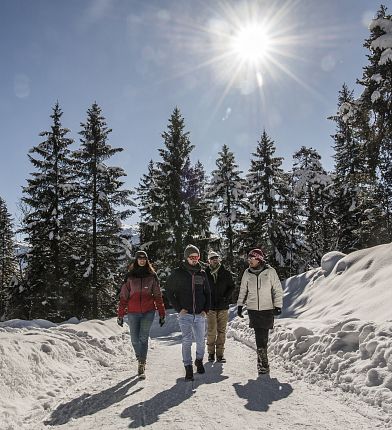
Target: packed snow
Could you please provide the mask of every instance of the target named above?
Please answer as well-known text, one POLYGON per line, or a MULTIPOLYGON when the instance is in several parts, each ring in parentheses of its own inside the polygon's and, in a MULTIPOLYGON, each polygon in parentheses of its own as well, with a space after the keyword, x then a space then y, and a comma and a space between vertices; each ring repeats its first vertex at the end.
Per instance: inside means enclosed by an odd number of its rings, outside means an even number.
POLYGON ((26 321, 12 320, 0 323, 0 417, 1 429, 46 429, 53 426, 69 429, 109 429, 146 427, 164 429, 182 429, 192 421, 192 428, 262 428, 285 429, 293 427, 319 429, 354 428, 358 429, 387 428, 392 427, 392 292, 390 282, 392 275, 392 243, 344 255, 335 251, 323 257, 321 267, 288 279, 284 284, 285 296, 283 317, 278 319, 271 334, 269 346, 271 374, 257 377, 254 332, 248 326, 248 320, 237 318, 235 306, 231 307, 226 352, 227 364, 206 363, 206 375, 196 375, 194 383, 185 382, 181 356, 181 347, 177 315, 169 310, 163 329, 155 321, 152 330, 145 382, 136 378, 136 366, 127 329, 118 327, 115 319, 83 321, 73 319, 59 325, 43 320, 26 321))

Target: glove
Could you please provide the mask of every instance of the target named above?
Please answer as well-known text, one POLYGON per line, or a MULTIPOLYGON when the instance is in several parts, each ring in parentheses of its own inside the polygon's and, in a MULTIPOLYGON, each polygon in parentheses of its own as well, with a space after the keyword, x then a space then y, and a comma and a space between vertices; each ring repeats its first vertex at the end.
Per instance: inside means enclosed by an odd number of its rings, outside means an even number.
POLYGON ((118 317, 117 320, 117 324, 121 327, 123 327, 123 317, 118 317))
POLYGON ((160 317, 159 319, 159 323, 161 327, 165 324, 165 317, 160 317))
POLYGON ((240 318, 244 318, 243 314, 242 313, 243 306, 237 306, 237 314, 240 318))
POLYGON ((274 315, 276 316, 280 315, 282 310, 280 310, 282 309, 278 307, 274 307, 273 312, 274 315))

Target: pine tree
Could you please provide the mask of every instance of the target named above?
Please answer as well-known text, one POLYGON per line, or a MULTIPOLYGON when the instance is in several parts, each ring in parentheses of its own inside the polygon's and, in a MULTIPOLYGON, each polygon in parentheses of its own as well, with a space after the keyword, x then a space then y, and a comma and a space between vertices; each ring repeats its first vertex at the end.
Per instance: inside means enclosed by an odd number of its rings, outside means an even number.
POLYGON ((223 145, 222 149, 216 162, 217 169, 212 172, 212 178, 207 189, 207 197, 212 204, 213 217, 217 220, 217 229, 222 234, 221 253, 228 263, 229 267, 233 267, 233 264, 239 254, 238 245, 239 235, 243 222, 244 209, 243 200, 246 194, 245 183, 243 179, 236 163, 234 155, 229 149, 227 145, 223 145))
POLYGON ((162 196, 157 184, 158 171, 157 171, 153 160, 151 160, 148 165, 148 172, 142 176, 142 177, 137 188, 137 194, 138 206, 140 213, 140 220, 139 225, 141 249, 147 250, 150 261, 156 261, 160 256, 160 250, 162 225, 160 224, 162 210, 162 196))
POLYGON ((329 118, 336 122, 336 132, 332 137, 335 142, 335 172, 333 182, 334 201, 332 205, 332 209, 336 223, 336 230, 334 235, 335 243, 334 248, 346 253, 372 245, 369 241, 376 226, 377 220, 377 211, 375 178, 369 166, 366 147, 363 132, 366 115, 359 108, 358 102, 354 100, 352 92, 348 89, 347 85, 343 85, 342 89, 339 93, 337 114, 329 118))
POLYGON ((157 163, 156 187, 158 191, 155 196, 160 206, 159 213, 154 221, 158 223, 161 261, 160 265, 171 267, 182 259, 186 239, 189 235, 190 227, 192 223, 190 196, 188 192, 188 186, 190 178, 190 154, 193 148, 189 138, 189 132, 185 132, 185 122, 177 106, 171 116, 166 130, 162 135, 165 147, 158 150, 162 160, 157 163))
POLYGON ((100 107, 95 102, 87 112, 87 121, 81 124, 81 145, 79 150, 74 152, 80 182, 79 215, 77 220, 79 256, 83 256, 78 260, 79 277, 78 281, 79 289, 75 295, 80 304, 79 313, 94 318, 101 317, 112 313, 116 298, 116 290, 118 283, 122 281, 124 270, 124 256, 125 252, 121 238, 121 222, 134 212, 129 208, 135 204, 130 199, 132 192, 122 188, 124 183, 120 178, 126 175, 124 170, 118 167, 107 166, 106 161, 124 149, 112 148, 107 142, 111 130, 107 126, 100 107))
POLYGON ((210 242, 210 226, 212 214, 209 202, 206 197, 207 181, 206 175, 202 164, 199 160, 195 165, 196 166, 190 168, 187 189, 187 199, 189 200, 190 216, 191 221, 186 239, 187 242, 192 243, 199 247, 202 255, 207 255, 209 240, 210 242))
POLYGON ((9 290, 11 283, 17 276, 17 264, 14 249, 14 236, 12 224, 12 218, 8 211, 5 201, 0 196, 0 319, 2 322, 5 318, 5 313, 7 306, 7 302, 9 294, 9 290))
POLYGON ((31 248, 28 254, 28 263, 27 276, 28 290, 25 294, 25 298, 29 301, 29 314, 24 317, 31 318, 43 317, 55 320, 62 320, 68 311, 64 307, 67 302, 68 294, 69 258, 72 248, 72 209, 74 179, 72 175, 73 167, 69 147, 72 143, 71 139, 67 137, 69 130, 63 127, 61 123, 62 112, 57 102, 51 116, 53 123, 50 130, 42 132, 39 136, 46 137, 44 141, 30 150, 29 158, 36 171, 32 173, 27 186, 23 188, 24 196, 22 200, 27 207, 27 212, 24 218, 22 230, 27 236, 27 242, 31 248))
POLYGON ((284 210, 287 206, 287 201, 289 194, 289 184, 282 168, 282 158, 274 156, 276 150, 274 142, 264 130, 255 152, 252 156, 250 169, 246 177, 248 188, 247 198, 249 209, 246 221, 246 231, 245 240, 248 247, 260 246, 266 250, 272 264, 278 268, 282 275, 290 264, 289 260, 291 239, 288 234, 289 230, 285 222, 283 214, 284 210))
POLYGON ((300 204, 303 209, 302 215, 304 226, 304 235, 305 243, 303 249, 302 256, 306 267, 317 267, 320 265, 321 257, 327 252, 331 250, 331 235, 333 231, 332 220, 328 208, 332 200, 331 189, 332 179, 323 168, 321 164, 321 157, 315 149, 303 147, 293 155, 295 161, 292 173, 294 184, 294 193, 300 204))

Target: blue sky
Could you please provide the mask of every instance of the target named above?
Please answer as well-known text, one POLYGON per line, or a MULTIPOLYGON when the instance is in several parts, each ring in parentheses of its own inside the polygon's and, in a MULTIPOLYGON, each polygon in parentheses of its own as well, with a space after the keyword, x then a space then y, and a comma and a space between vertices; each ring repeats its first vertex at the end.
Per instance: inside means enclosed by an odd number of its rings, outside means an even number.
MULTIPOLYGON (((109 143, 126 149, 111 163, 123 167, 128 174, 126 185, 136 187, 150 159, 158 160, 158 148, 163 146, 161 135, 175 106, 180 108, 195 149, 192 154, 193 162, 200 158, 208 174, 215 166, 216 155, 224 143, 234 152, 242 171, 248 169, 250 157, 264 128, 277 145, 277 155, 285 158, 284 168, 291 168, 293 153, 303 145, 315 147, 322 156, 323 165, 328 169, 333 169, 331 134, 335 125, 326 118, 335 112, 338 92, 344 82, 358 92, 355 82, 366 63, 366 50, 361 46, 368 35, 367 24, 378 8, 380 2, 360 0, 220 1, 179 0, 173 1, 99 0, 1 0, 0 5, 0 148, 0 196, 5 199, 11 213, 17 218, 21 188, 32 169, 27 157, 28 150, 40 142, 39 132, 49 129, 51 109, 57 99, 64 112, 63 125, 71 129, 70 136, 77 140, 81 122, 85 121, 87 110, 95 100, 101 106, 109 127, 113 129, 109 143), (267 55, 255 64, 252 59, 244 61, 239 52, 231 53, 228 41, 249 24, 266 28, 270 49, 267 55)), ((382 2, 390 7, 390 0, 382 2)))

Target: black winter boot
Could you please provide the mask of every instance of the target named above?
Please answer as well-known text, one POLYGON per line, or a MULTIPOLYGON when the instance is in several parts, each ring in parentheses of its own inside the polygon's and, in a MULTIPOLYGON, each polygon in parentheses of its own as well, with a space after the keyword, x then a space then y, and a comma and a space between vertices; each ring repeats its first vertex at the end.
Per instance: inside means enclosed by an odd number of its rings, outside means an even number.
POLYGON ((139 360, 138 363, 138 374, 139 378, 144 379, 145 379, 145 368, 146 362, 143 360, 139 360))
POLYGON ((185 368, 186 373, 185 378, 185 380, 193 381, 194 380, 193 373, 193 366, 191 365, 186 365, 185 368))
POLYGON ((208 361, 210 362, 214 362, 215 360, 215 355, 214 353, 210 353, 209 355, 208 353, 208 361))
POLYGON ((267 348, 257 348, 257 365, 258 373, 261 374, 265 374, 269 372, 269 366, 267 352, 267 348))
POLYGON ((205 373, 205 369, 203 364, 202 359, 196 359, 194 363, 197 369, 197 373, 201 374, 205 373))

